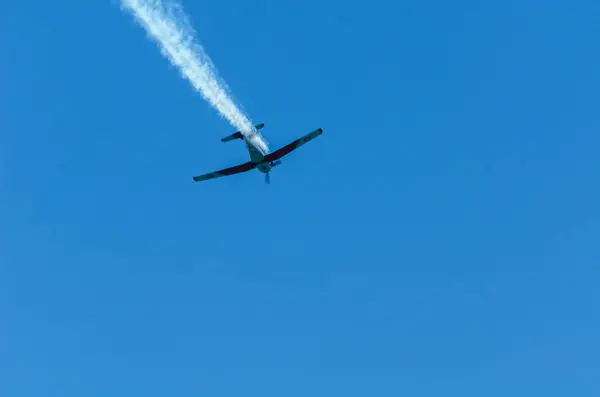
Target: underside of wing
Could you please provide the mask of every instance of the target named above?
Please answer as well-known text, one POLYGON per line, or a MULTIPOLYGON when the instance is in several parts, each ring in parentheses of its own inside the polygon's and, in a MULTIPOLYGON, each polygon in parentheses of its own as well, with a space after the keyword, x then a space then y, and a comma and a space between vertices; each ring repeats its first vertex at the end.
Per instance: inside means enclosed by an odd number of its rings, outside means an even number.
POLYGON ((322 134, 323 131, 322 128, 318 128, 318 129, 300 138, 265 156, 265 161, 273 161, 278 159, 284 156, 308 142, 313 139, 322 134))
POLYGON ((196 182, 213 179, 220 177, 232 175, 249 171, 253 169, 257 166, 256 163, 248 162, 243 164, 221 170, 213 172, 198 176, 194 176, 193 179, 196 182))

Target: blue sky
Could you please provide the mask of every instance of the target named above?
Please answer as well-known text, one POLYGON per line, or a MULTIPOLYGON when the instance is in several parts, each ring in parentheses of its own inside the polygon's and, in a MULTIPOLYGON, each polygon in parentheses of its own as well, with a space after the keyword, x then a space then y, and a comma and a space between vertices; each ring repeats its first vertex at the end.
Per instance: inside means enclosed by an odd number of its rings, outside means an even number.
POLYGON ((597 396, 600 392, 599 200, 598 31, 600 4, 590 1, 373 1, 369 2, 233 0, 183 3, 207 51, 236 96, 274 148, 321 126, 325 134, 288 157, 272 173, 269 186, 258 171, 195 185, 190 177, 248 160, 241 143, 221 144, 220 138, 234 132, 161 55, 129 15, 121 14, 117 1, 68 1, 54 2, 6 2, 1 8, 0 114, 0 396, 20 396, 384 396, 597 396))

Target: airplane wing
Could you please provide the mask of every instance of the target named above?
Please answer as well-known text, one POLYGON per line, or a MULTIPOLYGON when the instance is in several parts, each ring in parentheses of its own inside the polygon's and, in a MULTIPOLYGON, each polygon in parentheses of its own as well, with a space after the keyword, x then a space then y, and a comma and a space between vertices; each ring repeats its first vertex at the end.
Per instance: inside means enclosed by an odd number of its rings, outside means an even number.
POLYGON ((278 159, 282 157, 303 145, 313 139, 322 134, 323 130, 320 128, 288 144, 277 150, 266 155, 265 158, 266 161, 273 161, 278 159))
POLYGON ((243 164, 221 170, 213 172, 198 176, 194 176, 193 179, 196 182, 213 179, 220 177, 227 176, 249 171, 256 168, 257 164, 250 162, 248 162, 243 164))

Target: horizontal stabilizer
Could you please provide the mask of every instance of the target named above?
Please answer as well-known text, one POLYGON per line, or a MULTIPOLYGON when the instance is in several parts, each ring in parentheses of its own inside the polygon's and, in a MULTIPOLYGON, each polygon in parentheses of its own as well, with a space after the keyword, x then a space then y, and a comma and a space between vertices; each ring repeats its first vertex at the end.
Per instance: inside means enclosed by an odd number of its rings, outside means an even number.
POLYGON ((224 138, 221 139, 222 142, 226 142, 237 139, 243 139, 242 137, 242 133, 239 131, 238 131, 233 134, 224 138))
MULTIPOLYGON (((243 139, 243 133, 242 135, 241 131, 238 131, 233 134, 224 138, 221 139, 222 142, 226 142, 231 141, 237 139, 243 139)), ((260 123, 260 124, 255 125, 255 129, 258 130, 262 129, 263 128, 265 124, 264 123, 260 123)))

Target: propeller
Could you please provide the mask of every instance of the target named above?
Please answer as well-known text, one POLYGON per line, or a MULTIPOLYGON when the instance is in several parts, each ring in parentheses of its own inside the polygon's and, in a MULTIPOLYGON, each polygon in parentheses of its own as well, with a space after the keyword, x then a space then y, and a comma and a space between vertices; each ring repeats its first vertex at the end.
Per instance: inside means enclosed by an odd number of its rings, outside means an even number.
MULTIPOLYGON (((270 175, 268 171, 265 175, 265 182, 266 184, 270 184, 270 175)), ((277 160, 272 162, 271 163, 271 167, 274 167, 280 164, 281 164, 281 160, 277 160)))

